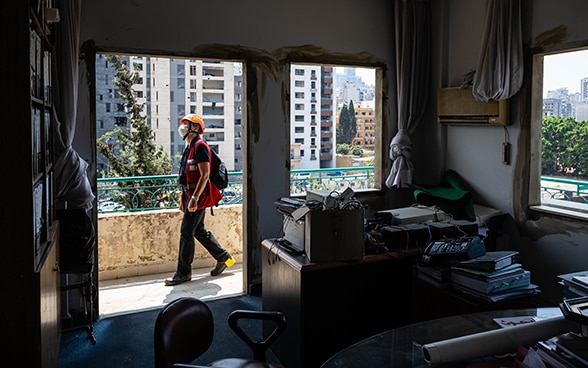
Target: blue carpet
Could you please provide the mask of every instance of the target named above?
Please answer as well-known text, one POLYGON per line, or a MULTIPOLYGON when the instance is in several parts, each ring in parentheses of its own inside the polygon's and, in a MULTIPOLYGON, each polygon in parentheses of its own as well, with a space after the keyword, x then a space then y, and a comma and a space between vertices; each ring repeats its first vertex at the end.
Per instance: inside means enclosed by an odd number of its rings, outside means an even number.
MULTIPOLYGON (((154 368, 153 341, 153 335, 155 320, 160 308, 103 318, 93 324, 96 345, 92 344, 87 331, 83 329, 78 329, 62 333, 59 355, 59 368, 154 368)), ((240 296, 207 301, 215 320, 215 335, 211 346, 207 352, 192 363, 197 364, 205 364, 224 357, 253 357, 250 349, 228 326, 227 317, 234 309, 241 309, 262 310, 261 297, 244 295, 240 296)), ((273 362, 280 363, 270 350, 267 355, 267 360, 273 362)), ((248 327, 257 332, 261 335, 261 324, 248 327)))

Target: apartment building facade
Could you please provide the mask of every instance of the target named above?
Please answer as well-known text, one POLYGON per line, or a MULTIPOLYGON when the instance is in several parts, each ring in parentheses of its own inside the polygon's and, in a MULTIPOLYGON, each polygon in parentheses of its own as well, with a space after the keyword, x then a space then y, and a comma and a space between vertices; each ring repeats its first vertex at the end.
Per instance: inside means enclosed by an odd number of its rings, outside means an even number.
POLYGON ((335 167, 335 149, 336 145, 335 124, 333 105, 333 68, 329 66, 311 65, 292 65, 290 73, 291 85, 290 113, 291 119, 290 129, 291 139, 291 166, 292 170, 303 169, 314 169, 335 167))
POLYGON ((356 135, 352 142, 352 146, 359 146, 366 150, 373 152, 375 150, 376 136, 376 125, 373 101, 364 101, 361 103, 355 103, 354 106, 357 130, 356 135))

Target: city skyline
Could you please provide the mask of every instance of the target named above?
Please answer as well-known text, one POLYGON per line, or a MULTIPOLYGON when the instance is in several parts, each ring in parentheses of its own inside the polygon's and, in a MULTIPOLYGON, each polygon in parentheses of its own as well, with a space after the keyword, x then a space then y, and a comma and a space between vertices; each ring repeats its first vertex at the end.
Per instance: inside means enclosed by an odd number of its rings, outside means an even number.
POLYGON ((588 78, 588 68, 585 66, 588 65, 588 50, 582 50, 578 51, 549 55, 544 57, 543 84, 543 97, 546 98, 548 91, 554 91, 563 88, 568 88, 568 92, 571 94, 580 92, 581 79, 588 78))
MULTIPOLYGON (((365 84, 369 86, 375 86, 375 69, 373 68, 369 68, 349 67, 355 69, 355 72, 356 76, 360 77, 365 84)), ((335 67, 335 70, 337 74, 343 74, 346 67, 335 67)))

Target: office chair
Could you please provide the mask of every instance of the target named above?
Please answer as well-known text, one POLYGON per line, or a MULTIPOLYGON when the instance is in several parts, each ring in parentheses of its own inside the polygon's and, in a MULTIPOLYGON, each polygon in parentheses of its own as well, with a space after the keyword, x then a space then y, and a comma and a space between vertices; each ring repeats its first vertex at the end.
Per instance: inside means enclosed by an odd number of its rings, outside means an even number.
MULTIPOLYGON (((214 333, 214 322, 212 313, 209 307, 199 299, 191 297, 182 297, 167 304, 157 315, 154 330, 154 346, 155 368, 190 367, 198 367, 189 363, 206 352, 211 345, 214 333)), ((224 358, 208 364, 208 366, 223 368, 283 368, 278 365, 265 362, 266 351, 285 329, 286 325, 286 318, 281 312, 269 311, 235 310, 228 317, 229 326, 253 351, 253 359, 241 358, 224 358), (272 321, 276 324, 269 336, 264 341, 256 341, 249 337, 241 328, 238 323, 242 319, 250 319, 268 321, 272 321)))

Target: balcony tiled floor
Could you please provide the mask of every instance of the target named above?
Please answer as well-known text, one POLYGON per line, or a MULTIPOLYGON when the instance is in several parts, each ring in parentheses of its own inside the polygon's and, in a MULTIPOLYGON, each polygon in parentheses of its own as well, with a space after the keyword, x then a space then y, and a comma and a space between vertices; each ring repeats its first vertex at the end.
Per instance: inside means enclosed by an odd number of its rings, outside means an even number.
POLYGON ((102 281, 99 285, 99 308, 100 318, 110 316, 160 307, 182 296, 192 296, 203 300, 207 300, 243 294, 242 264, 237 263, 223 272, 220 276, 214 277, 210 276, 211 268, 193 269, 191 281, 176 286, 165 286, 164 280, 172 275, 169 273, 102 281))

